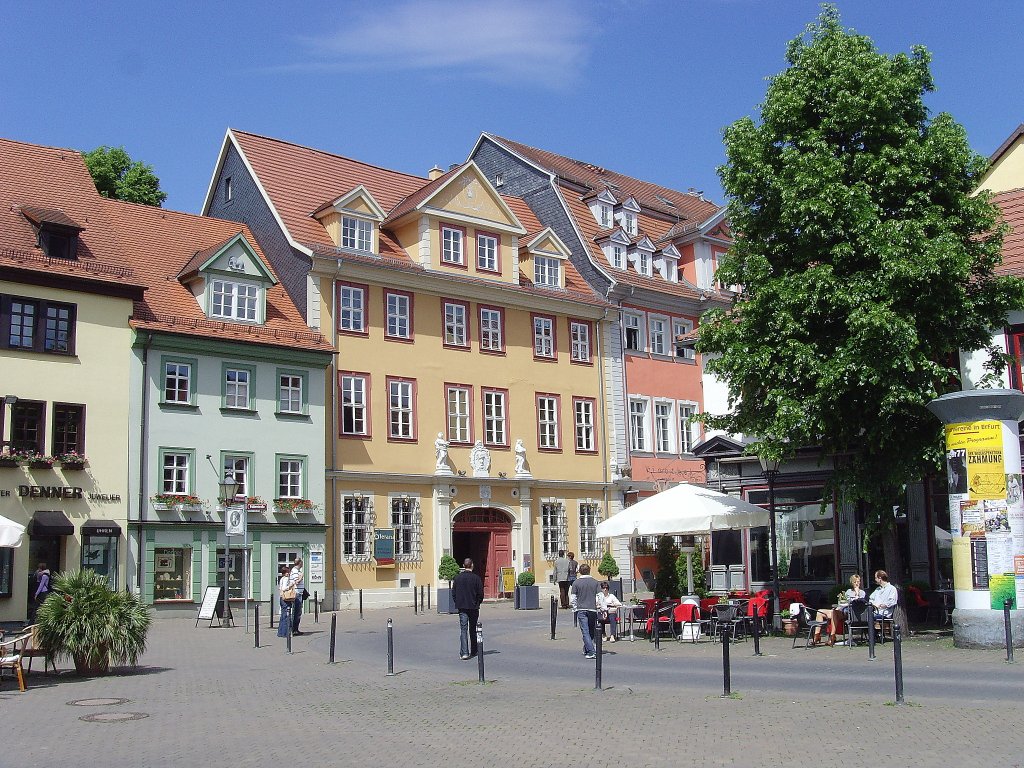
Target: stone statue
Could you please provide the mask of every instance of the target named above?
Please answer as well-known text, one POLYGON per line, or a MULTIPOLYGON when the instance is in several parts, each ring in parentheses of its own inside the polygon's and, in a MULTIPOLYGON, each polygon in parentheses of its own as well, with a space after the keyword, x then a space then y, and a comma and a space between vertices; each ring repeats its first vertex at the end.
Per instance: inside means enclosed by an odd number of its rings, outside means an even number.
POLYGON ((435 474, 451 474, 452 472, 448 464, 448 457, 449 443, 444 437, 443 433, 439 432, 434 443, 436 457, 435 474))
POLYGON ((489 476, 490 460, 490 454, 489 450, 485 448, 481 440, 477 439, 471 451, 470 462, 473 472, 473 477, 489 476))
POLYGON ((517 439, 514 447, 515 459, 515 472, 516 476, 524 476, 528 473, 525 467, 526 457, 526 450, 522 439, 517 439))

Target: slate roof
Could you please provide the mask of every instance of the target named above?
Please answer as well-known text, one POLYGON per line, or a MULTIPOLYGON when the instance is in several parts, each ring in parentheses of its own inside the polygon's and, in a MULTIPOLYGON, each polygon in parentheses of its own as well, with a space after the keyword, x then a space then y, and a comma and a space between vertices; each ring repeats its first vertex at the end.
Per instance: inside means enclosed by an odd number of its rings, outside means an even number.
POLYGON ((0 138, 0 269, 60 276, 95 284, 98 289, 142 289, 143 285, 126 261, 116 235, 108 220, 100 197, 80 154, 76 150, 36 145, 0 138), (76 259, 48 258, 39 246, 37 233, 31 219, 80 228, 76 259))
POLYGON ((1004 238, 1002 253, 1003 259, 1002 264, 995 270, 1000 274, 1009 274, 1024 276, 1024 189, 1016 189, 994 195, 992 199, 1002 210, 1003 219, 1010 227, 1004 238))
MULTIPOLYGON (((405 271, 427 272, 418 262, 414 262, 386 226, 412 210, 461 169, 461 165, 433 180, 392 171, 321 151, 232 129, 233 134, 274 207, 297 242, 321 255, 341 257, 346 261, 405 271), (338 249, 321 223, 310 215, 323 207, 324 200, 334 200, 361 184, 366 188, 387 214, 379 231, 379 254, 362 254, 338 249)), ((598 296, 567 260, 564 264, 565 290, 555 290, 533 286, 530 276, 520 274, 519 289, 533 293, 603 306, 608 303, 598 296)), ((521 246, 545 229, 526 203, 518 198, 502 195, 503 200, 527 231, 519 240, 521 246)), ((429 272, 445 279, 503 287, 502 283, 488 278, 457 274, 438 270, 429 272)))

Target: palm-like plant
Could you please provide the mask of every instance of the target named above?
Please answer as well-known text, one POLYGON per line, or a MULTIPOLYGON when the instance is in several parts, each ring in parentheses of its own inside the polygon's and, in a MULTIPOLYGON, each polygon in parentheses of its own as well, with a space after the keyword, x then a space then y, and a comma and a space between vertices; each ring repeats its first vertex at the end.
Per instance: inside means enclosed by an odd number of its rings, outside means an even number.
POLYGON ((80 674, 104 674, 111 661, 117 665, 135 665, 146 647, 146 638, 151 622, 150 610, 134 594, 111 590, 106 578, 90 570, 63 572, 54 576, 51 594, 36 613, 41 642, 53 656, 71 658, 80 674))

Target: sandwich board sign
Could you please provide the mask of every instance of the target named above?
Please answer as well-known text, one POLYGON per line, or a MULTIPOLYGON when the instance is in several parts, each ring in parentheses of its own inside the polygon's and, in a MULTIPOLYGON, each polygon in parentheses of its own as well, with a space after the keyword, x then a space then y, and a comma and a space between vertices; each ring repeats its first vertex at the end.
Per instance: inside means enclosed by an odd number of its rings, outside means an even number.
POLYGON ((207 586, 205 590, 202 602, 197 616, 196 627, 198 627, 199 622, 203 620, 209 620, 212 627, 215 618, 220 621, 219 626, 233 626, 233 619, 230 604, 228 606, 228 614, 226 618, 223 615, 223 601, 221 598, 223 588, 219 586, 207 586))

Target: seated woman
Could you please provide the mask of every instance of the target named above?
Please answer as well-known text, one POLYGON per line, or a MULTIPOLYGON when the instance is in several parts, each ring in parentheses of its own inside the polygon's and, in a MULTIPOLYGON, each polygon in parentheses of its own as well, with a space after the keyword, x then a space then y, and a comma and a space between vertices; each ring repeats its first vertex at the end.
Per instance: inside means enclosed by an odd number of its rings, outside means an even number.
POLYGON ((842 631, 844 623, 849 618, 849 601, 857 599, 864 599, 865 593, 861 586, 862 580, 859 574, 855 573, 850 576, 850 588, 845 591, 841 603, 847 603, 834 610, 827 609, 818 611, 818 617, 829 622, 827 629, 827 645, 835 645, 837 635, 842 631))
POLYGON ((600 589, 596 597, 599 621, 604 629, 604 639, 616 643, 617 635, 618 610, 622 604, 615 595, 611 593, 608 582, 601 582, 600 589), (610 630, 610 638, 607 636, 610 630))

